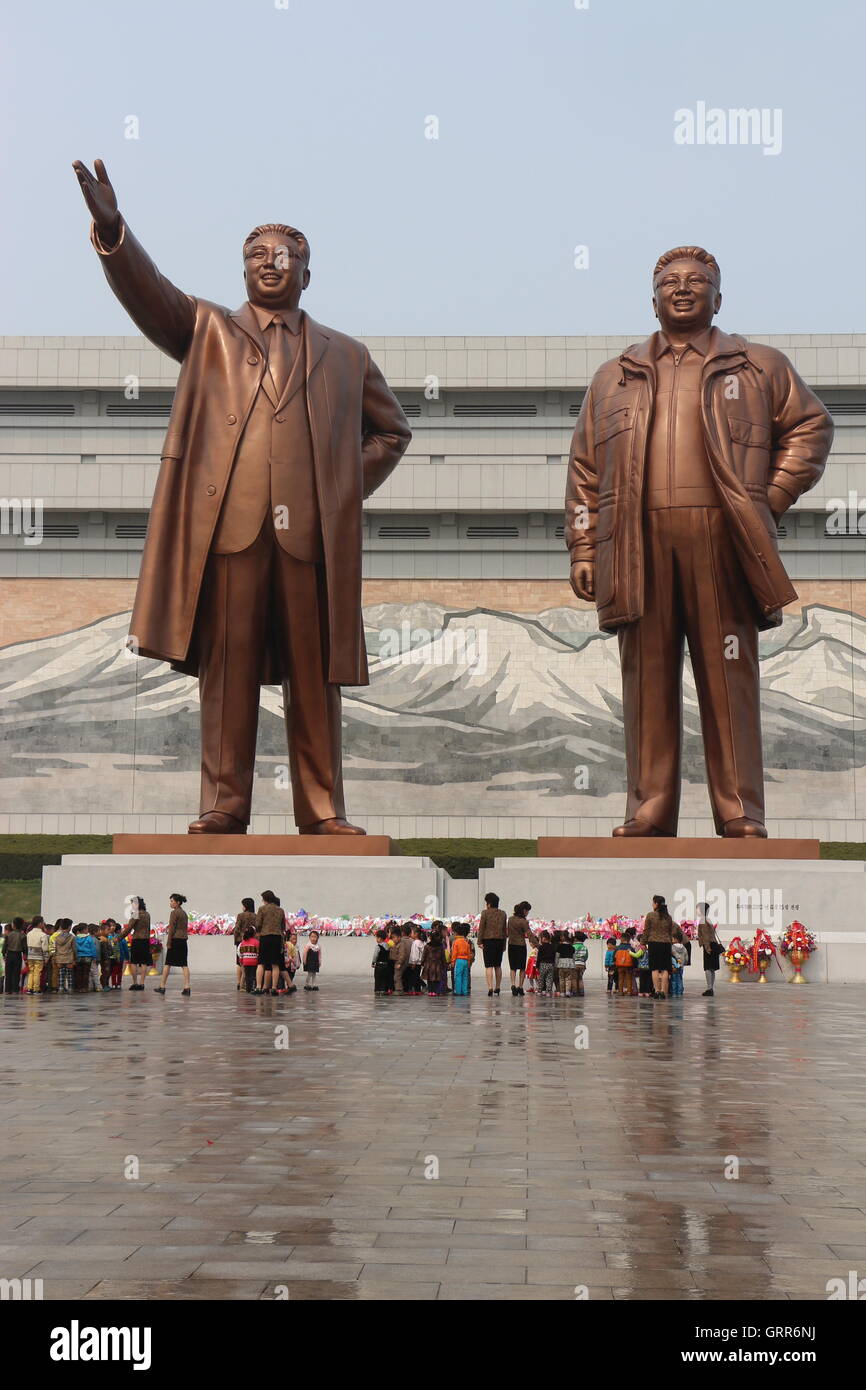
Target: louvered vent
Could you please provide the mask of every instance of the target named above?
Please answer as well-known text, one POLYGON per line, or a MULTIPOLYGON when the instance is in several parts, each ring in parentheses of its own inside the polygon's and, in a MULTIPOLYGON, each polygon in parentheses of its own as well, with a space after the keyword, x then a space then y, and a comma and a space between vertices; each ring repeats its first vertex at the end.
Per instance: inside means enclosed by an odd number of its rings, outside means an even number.
POLYGON ((73 403, 24 403, 16 402, 14 403, 0 403, 0 416, 31 416, 64 417, 75 416, 75 407, 73 403))
POLYGON ((430 527, 425 525, 403 525, 393 524, 379 526, 377 530, 377 537, 381 539, 398 540, 412 540, 429 539, 431 535, 430 527))
POLYGON ((44 524, 43 529, 43 534, 46 539, 66 539, 77 538, 80 534, 80 529, 78 525, 74 523, 55 523, 49 522, 44 524))
POLYGON ((144 417, 169 418, 171 411, 171 404, 158 404, 138 401, 109 404, 106 408, 107 417, 136 418, 144 417))
POLYGON ((466 530, 466 538, 471 539, 509 539, 518 538, 520 534, 518 526, 513 525, 469 525, 466 530))
POLYGON ((421 406, 417 403, 408 403, 400 401, 402 411, 407 418, 419 418, 421 415, 421 406))
POLYGON ((472 418, 497 416, 511 418, 524 417, 534 417, 538 414, 536 403, 524 402, 493 403, 481 402, 473 403, 467 402, 454 404, 453 409, 453 416, 459 418, 472 418))
POLYGON ((115 524, 114 531, 114 535, 116 539, 145 539, 147 528, 147 521, 143 522, 120 522, 115 524))

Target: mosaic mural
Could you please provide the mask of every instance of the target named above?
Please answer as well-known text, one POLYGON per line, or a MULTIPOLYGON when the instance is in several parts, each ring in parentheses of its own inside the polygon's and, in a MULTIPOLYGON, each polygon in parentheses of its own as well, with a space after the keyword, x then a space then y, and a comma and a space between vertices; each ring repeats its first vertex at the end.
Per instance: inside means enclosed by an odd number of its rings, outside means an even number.
MULTIPOLYGON (((526 815, 552 817, 619 815, 624 785, 619 667, 616 640, 598 632, 593 612, 560 606, 529 615, 488 609, 453 610, 431 602, 369 606, 364 614, 371 673, 370 687, 344 691, 345 765, 348 804, 356 816, 526 815)), ((132 659, 123 649, 130 614, 118 613, 76 630, 0 649, 0 807, 3 811, 185 814, 197 807, 197 686, 162 663, 132 659)), ((866 619, 855 613, 813 604, 762 638, 763 719, 769 816, 856 818, 866 811, 866 619)), ((265 688, 262 695, 254 811, 290 814, 280 689, 265 688)), ((695 685, 688 664, 685 677, 684 813, 707 815, 695 685)))

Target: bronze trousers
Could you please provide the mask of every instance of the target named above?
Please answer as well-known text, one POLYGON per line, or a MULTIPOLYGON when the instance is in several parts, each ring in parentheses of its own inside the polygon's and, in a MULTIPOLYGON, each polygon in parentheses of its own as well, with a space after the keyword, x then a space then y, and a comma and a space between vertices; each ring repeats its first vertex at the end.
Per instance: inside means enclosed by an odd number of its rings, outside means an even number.
POLYGON ((722 508, 678 507, 644 512, 644 615, 619 631, 628 791, 626 819, 638 817, 668 835, 676 835, 680 800, 682 732, 682 682, 685 641, 692 660, 703 738, 707 782, 717 834, 727 821, 745 816, 764 823, 763 759, 761 737, 757 615, 752 595, 735 553, 722 508))
POLYGON ((201 723, 201 814, 214 810, 226 812, 245 824, 249 823, 255 764, 262 655, 268 644, 278 642, 289 677, 283 687, 284 705, 295 822, 300 826, 345 814, 341 764, 341 688, 328 682, 328 619, 323 567, 294 558, 278 546, 269 517, 255 543, 242 552, 209 555, 196 617, 201 723))

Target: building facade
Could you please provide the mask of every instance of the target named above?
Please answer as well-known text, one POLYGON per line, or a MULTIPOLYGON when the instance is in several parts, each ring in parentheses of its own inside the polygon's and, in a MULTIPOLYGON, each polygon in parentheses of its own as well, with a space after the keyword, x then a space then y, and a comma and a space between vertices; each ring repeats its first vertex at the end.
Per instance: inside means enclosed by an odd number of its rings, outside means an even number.
MULTIPOLYGON (((367 345, 401 400, 415 435, 406 458, 366 509, 364 615, 371 669, 370 687, 344 691, 347 801, 350 815, 376 834, 458 836, 606 835, 622 819, 625 800, 618 657, 615 640, 598 632, 593 609, 573 598, 562 536, 566 457, 576 414, 594 369, 642 335, 631 338, 368 338, 367 345)), ((197 686, 161 664, 129 657, 124 642, 177 367, 138 336, 110 338, 0 338, 0 832, 179 831, 198 809, 197 686)), ((832 411, 838 432, 824 480, 783 520, 779 548, 799 595, 781 627, 761 637, 768 824, 771 833, 866 841, 866 335, 757 336, 784 351, 832 411)), ((267 834, 293 830, 279 689, 263 690, 253 829, 267 834)), ((694 688, 688 668, 685 683, 686 731, 681 835, 712 835, 694 688)))

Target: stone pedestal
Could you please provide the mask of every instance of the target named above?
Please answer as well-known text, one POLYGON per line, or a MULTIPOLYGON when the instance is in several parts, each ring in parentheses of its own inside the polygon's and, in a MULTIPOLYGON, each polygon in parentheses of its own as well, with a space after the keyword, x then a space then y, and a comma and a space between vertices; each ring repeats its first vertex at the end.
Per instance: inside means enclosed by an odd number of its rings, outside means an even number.
POLYGON ((747 838, 740 839, 658 837, 540 837, 537 842, 539 858, 609 859, 622 860, 735 860, 820 860, 820 841, 805 839, 769 839, 747 838))
MULTIPOLYGON (((495 860, 493 868, 479 871, 479 900, 489 891, 498 893, 506 910, 523 899, 532 903, 531 918, 559 921, 573 920, 585 915, 642 917, 651 909, 653 894, 664 895, 674 920, 693 920, 697 902, 710 902, 710 914, 725 945, 737 934, 748 942, 760 926, 776 939, 795 918, 803 922, 817 937, 820 948, 803 971, 809 981, 838 983, 866 981, 866 933, 863 926, 866 897, 866 861, 756 857, 750 846, 776 844, 780 842, 737 842, 737 857, 706 859, 690 852, 699 841, 659 840, 648 843, 668 847, 665 855, 635 857, 631 849, 603 857, 548 857, 495 860)), ((701 964, 701 953, 693 949, 693 973, 701 964)), ((720 985, 727 979, 724 965, 717 975, 720 985)), ((773 967, 769 979, 782 980, 773 967)), ((783 961, 786 980, 791 972, 783 961)))
POLYGON ((400 853, 389 836, 321 835, 253 835, 128 834, 123 833, 112 836, 112 854, 132 856, 169 855, 184 857, 215 856, 261 856, 272 857, 293 856, 364 858, 391 856, 400 853))
POLYGON ((425 857, 337 855, 329 849, 323 854, 289 855, 226 853, 64 855, 60 865, 44 867, 41 912, 49 922, 61 916, 92 923, 108 916, 121 920, 125 898, 132 893, 144 898, 153 921, 168 921, 170 893, 179 892, 187 896, 187 911, 217 915, 238 913, 243 896, 257 901, 265 888, 275 892, 288 912, 303 908, 321 916, 392 915, 398 920, 420 911, 431 917, 443 915, 445 872, 425 857))

